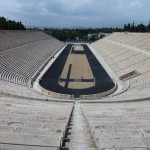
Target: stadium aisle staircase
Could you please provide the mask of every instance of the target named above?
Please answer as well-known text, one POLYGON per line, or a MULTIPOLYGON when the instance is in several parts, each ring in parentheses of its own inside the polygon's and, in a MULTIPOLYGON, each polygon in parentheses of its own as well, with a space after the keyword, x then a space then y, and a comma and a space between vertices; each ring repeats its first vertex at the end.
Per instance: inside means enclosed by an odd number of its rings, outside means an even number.
POLYGON ((76 101, 74 105, 73 113, 72 113, 70 122, 69 123, 67 128, 66 135, 63 145, 64 147, 60 148, 63 150, 68 150, 66 149, 73 150, 81 149, 84 150, 96 150, 97 148, 89 127, 83 112, 81 107, 80 103, 76 101))

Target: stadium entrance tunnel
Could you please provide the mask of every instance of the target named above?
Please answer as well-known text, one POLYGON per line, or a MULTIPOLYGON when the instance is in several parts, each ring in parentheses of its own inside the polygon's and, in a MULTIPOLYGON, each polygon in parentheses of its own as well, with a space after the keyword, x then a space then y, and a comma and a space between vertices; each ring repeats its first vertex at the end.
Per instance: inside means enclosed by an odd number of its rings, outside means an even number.
POLYGON ((39 83, 41 87, 47 91, 50 91, 54 93, 59 93, 63 94, 70 95, 75 98, 78 98, 84 95, 90 95, 95 94, 106 93, 115 87, 115 84, 103 67, 91 51, 88 46, 84 44, 80 45, 76 45, 68 44, 52 65, 41 79, 39 83))

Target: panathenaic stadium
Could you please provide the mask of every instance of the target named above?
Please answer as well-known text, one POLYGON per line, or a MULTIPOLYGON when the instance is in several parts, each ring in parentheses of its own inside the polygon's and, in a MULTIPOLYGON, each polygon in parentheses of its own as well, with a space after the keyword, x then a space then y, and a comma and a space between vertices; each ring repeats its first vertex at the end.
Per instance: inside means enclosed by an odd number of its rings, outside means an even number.
POLYGON ((3 150, 150 150, 150 33, 135 33, 121 32, 113 33, 106 37, 90 44, 86 43, 64 43, 40 31, 9 31, 1 30, 0 33, 0 149, 3 150))

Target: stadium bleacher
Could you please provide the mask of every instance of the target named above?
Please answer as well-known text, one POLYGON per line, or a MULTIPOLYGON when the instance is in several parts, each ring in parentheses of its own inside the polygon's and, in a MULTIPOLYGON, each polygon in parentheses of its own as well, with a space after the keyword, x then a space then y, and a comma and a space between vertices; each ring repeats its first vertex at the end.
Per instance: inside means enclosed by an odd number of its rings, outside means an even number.
POLYGON ((11 30, 9 31, 5 30, 1 30, 0 33, 0 52, 5 52, 7 50, 21 46, 36 42, 44 40, 51 38, 50 37, 42 32, 38 32, 32 31, 33 32, 27 31, 16 31, 11 30))
POLYGON ((142 47, 146 46, 146 50, 150 48, 150 46, 146 45, 144 41, 148 41, 150 34, 146 33, 147 34, 133 33, 114 33, 101 40, 95 42, 90 45, 99 53, 99 54, 112 69, 118 77, 119 78, 120 78, 124 75, 129 74, 134 71, 138 73, 138 75, 127 79, 122 81, 126 87, 127 83, 128 82, 129 82, 129 86, 127 90, 124 91, 126 92, 119 92, 122 94, 116 94, 116 95, 112 97, 110 96, 109 100, 122 100, 129 99, 127 100, 134 99, 139 99, 143 98, 150 97, 150 95, 148 91, 150 90, 148 84, 148 82, 146 87, 145 84, 148 81, 150 73, 150 57, 149 52, 145 52, 145 48, 142 47), (141 89, 139 94, 139 89, 141 89))
POLYGON ((42 68, 52 59, 54 54, 62 48, 66 44, 42 32, 34 31, 31 32, 27 31, 0 31, 0 111, 0 123, 1 121, 0 130, 1 133, 0 138, 0 149, 19 149, 29 149, 33 150, 38 149, 45 149, 57 150, 60 144, 61 138, 65 129, 72 106, 72 103, 63 103, 58 100, 53 98, 49 98, 41 93, 28 86, 29 81, 42 68), (56 101, 54 103, 49 101, 56 101), (59 108, 63 107, 63 109, 59 108))
POLYGON ((58 50, 64 46, 64 43, 59 41, 54 38, 53 38, 42 32, 38 32, 34 31, 35 32, 21 31, 0 31, 0 37, 2 37, 0 41, 0 70, 1 74, 0 79, 6 80, 17 84, 26 85, 28 84, 28 82, 39 68, 49 59, 56 50, 58 50))
POLYGON ((5 97, 0 97, 0 123, 1 121, 0 128, 0 149, 21 150, 21 149, 40 150, 58 150, 62 135, 68 120, 69 115, 72 108, 72 104, 66 103, 55 103, 51 102, 33 101, 26 99, 20 99, 5 97))
POLYGON ((126 32, 124 33, 115 33, 109 37, 107 37, 107 39, 113 41, 121 43, 132 46, 139 48, 144 51, 146 51, 150 50, 150 34, 148 33, 130 33, 126 32))
MULTIPOLYGON (((5 80, 7 82, 11 82, 16 84, 28 86, 28 82, 41 66, 51 57, 54 52, 64 46, 64 43, 57 40, 42 32, 32 31, 33 32, 25 31, 0 31, 0 73, 1 71, 0 78, 1 80, 5 80)), ((114 33, 105 38, 96 42, 92 43, 91 45, 99 54, 113 70, 119 78, 124 75, 134 71, 139 72, 138 76, 122 81, 126 86, 128 81, 130 85, 127 91, 121 94, 127 95, 132 95, 133 90, 135 96, 136 86, 140 89, 143 88, 141 95, 147 94, 150 86, 145 86, 145 81, 149 80, 149 75, 150 69, 149 65, 150 61, 150 56, 146 53, 150 53, 147 51, 150 47, 149 44, 150 34, 146 33, 147 34, 139 33, 114 33)))
POLYGON ((122 79, 123 87, 120 92, 112 94, 108 97, 100 99, 93 101, 82 101, 82 107, 85 115, 91 126, 91 130, 95 137, 97 144, 100 149, 106 149, 135 150, 147 150, 150 148, 149 141, 150 137, 149 132, 149 122, 150 114, 149 110, 150 104, 149 100, 150 98, 150 57, 149 53, 150 45, 149 47, 150 34, 132 33, 114 33, 101 40, 95 42, 90 45, 99 53, 99 54, 105 61, 118 77, 118 78, 122 79), (132 74, 132 73, 137 72, 134 76, 128 76, 132 74))
MULTIPOLYGON (((64 131, 72 108, 72 104, 64 98, 62 100, 45 95, 28 86, 29 82, 41 68, 43 69, 49 60, 53 59, 53 54, 64 46, 65 44, 50 36, 42 32, 32 31, 0 31, 0 123, 1 121, 0 130, 0 149, 49 149, 53 150, 58 149, 64 131)), ((150 89, 150 34, 136 33, 114 33, 106 37, 91 44, 90 45, 108 65, 122 82, 123 88, 109 96, 90 100, 79 100, 83 109, 83 114, 88 121, 98 146, 101 149, 107 150, 113 149, 130 150, 147 150, 150 146, 150 128, 149 130, 150 122, 150 113, 149 109, 150 89)))
POLYGON ((31 88, 17 84, 3 80, 0 80, 0 86, 1 84, 0 89, 0 94, 5 95, 9 95, 7 94, 20 97, 28 98, 41 99, 43 99, 44 100, 48 98, 44 95, 43 95, 40 93, 31 88))
POLYGON ((150 146, 150 141, 149 143, 150 135, 150 103, 149 101, 141 101, 143 102, 117 103, 108 103, 86 104, 82 104, 82 106, 84 113, 88 120, 92 131, 95 136, 97 143, 98 146, 99 144, 99 149, 110 150, 148 150, 150 146))

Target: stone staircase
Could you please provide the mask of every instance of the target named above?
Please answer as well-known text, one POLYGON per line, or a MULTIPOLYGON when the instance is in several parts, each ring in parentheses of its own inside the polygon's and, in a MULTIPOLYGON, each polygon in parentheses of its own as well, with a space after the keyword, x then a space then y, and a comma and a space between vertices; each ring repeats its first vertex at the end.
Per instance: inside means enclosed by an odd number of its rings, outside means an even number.
POLYGON ((81 107, 80 103, 76 101, 74 105, 73 111, 71 115, 70 121, 66 130, 65 137, 63 145, 62 150, 97 150, 97 148, 95 142, 91 133, 82 110, 81 107))

